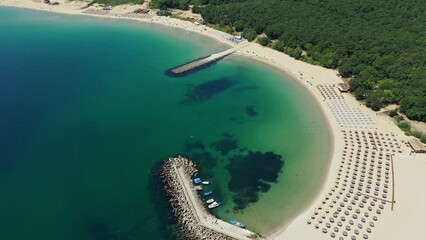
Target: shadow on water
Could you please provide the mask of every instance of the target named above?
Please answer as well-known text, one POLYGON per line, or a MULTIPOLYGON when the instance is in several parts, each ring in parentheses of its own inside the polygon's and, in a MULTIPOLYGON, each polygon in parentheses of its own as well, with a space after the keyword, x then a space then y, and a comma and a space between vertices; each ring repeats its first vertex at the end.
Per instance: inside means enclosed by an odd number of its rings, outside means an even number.
POLYGON ((91 224, 87 229, 87 230, 89 234, 92 238, 94 240, 117 240, 119 239, 118 234, 114 233, 112 233, 110 229, 106 224, 100 223, 93 223, 95 224, 91 224))
POLYGON ((129 226, 129 230, 122 232, 119 234, 103 223, 99 222, 95 222, 87 227, 87 232, 93 240, 109 240, 132 239, 139 239, 142 234, 146 239, 150 239, 147 225, 153 226, 148 222, 157 217, 159 224, 155 226, 162 237, 158 239, 171 240, 175 240, 182 239, 178 230, 177 222, 172 212, 165 189, 160 177, 160 171, 164 161, 159 161, 152 167, 149 179, 149 183, 147 189, 149 193, 151 207, 155 210, 156 216, 148 216, 143 218, 132 226, 129 226))
POLYGON ((185 99, 183 100, 183 104, 190 104, 198 102, 206 101, 211 99, 217 95, 224 92, 229 89, 235 85, 235 81, 233 81, 229 78, 222 78, 210 81, 197 85, 193 85, 189 86, 185 95, 185 99))
POLYGON ((181 239, 178 229, 177 222, 172 212, 171 206, 168 201, 168 197, 163 184, 160 177, 160 171, 164 161, 159 161, 152 167, 149 179, 148 190, 152 207, 155 211, 159 220, 160 224, 159 229, 162 235, 161 239, 168 240, 172 240, 181 239))

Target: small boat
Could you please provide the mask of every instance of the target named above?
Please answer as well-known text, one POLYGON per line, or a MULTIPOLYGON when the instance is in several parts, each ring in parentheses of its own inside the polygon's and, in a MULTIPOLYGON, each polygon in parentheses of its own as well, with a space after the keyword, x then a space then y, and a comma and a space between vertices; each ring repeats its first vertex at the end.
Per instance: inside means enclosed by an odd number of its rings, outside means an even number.
POLYGON ((242 223, 235 220, 230 220, 229 223, 233 225, 241 228, 245 228, 246 226, 242 223))
POLYGON ((212 194, 214 192, 211 191, 210 191, 203 193, 204 196, 208 196, 212 194))
POLYGON ((214 202, 214 199, 212 198, 210 199, 209 199, 205 202, 208 204, 210 204, 214 202))
POLYGON ((202 191, 203 189, 203 187, 201 186, 195 186, 194 189, 198 191, 202 191))
POLYGON ((217 202, 213 202, 212 204, 208 205, 208 208, 211 209, 215 208, 221 205, 217 202))
POLYGON ((200 178, 194 178, 193 180, 195 184, 198 184, 202 182, 200 178))
POLYGON ((202 184, 205 185, 209 185, 209 181, 203 181, 202 184))

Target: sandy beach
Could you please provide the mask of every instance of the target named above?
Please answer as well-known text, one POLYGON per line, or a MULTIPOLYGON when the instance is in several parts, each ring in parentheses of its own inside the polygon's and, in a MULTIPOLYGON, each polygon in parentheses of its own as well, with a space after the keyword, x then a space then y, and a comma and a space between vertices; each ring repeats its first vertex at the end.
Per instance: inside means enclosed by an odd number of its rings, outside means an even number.
POLYGON ((116 7, 110 12, 102 11, 100 7, 95 6, 85 9, 80 9, 87 3, 81 2, 67 2, 59 0, 60 5, 52 6, 34 0, 0 0, 0 6, 25 8, 67 14, 127 19, 180 28, 191 34, 196 33, 207 36, 239 49, 235 54, 268 64, 290 75, 306 89, 316 100, 328 121, 333 141, 329 172, 321 190, 311 205, 289 224, 283 226, 266 235, 267 239, 357 239, 400 239, 404 237, 415 240, 425 238, 426 232, 421 221, 426 212, 426 193, 420 189, 422 183, 426 182, 426 154, 415 154, 407 144, 408 138, 387 116, 382 116, 362 105, 351 94, 338 92, 336 85, 343 82, 336 71, 296 60, 282 53, 255 43, 243 42, 238 44, 229 40, 231 35, 200 25, 172 18, 156 16, 154 12, 144 15, 129 13, 141 6, 124 5, 116 7))

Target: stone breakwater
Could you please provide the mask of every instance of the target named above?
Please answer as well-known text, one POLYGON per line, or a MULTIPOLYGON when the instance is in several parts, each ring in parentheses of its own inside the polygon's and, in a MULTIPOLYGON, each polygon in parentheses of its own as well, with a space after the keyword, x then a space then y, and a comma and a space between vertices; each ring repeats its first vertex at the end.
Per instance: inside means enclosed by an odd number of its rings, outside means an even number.
MULTIPOLYGON (((174 214, 178 222, 179 229, 183 238, 192 240, 199 239, 207 239, 211 240, 218 239, 228 239, 232 240, 237 239, 205 226, 200 218, 204 218, 204 220, 215 218, 202 208, 196 209, 192 201, 197 200, 196 204, 202 207, 202 204, 199 199, 188 199, 190 197, 183 181, 189 182, 196 175, 198 171, 195 164, 190 160, 179 156, 175 158, 170 158, 166 160, 161 170, 160 175, 170 202, 174 214), (197 211, 203 210, 203 216, 198 216, 200 215, 197 211)), ((193 191, 193 188, 188 190, 193 191)))

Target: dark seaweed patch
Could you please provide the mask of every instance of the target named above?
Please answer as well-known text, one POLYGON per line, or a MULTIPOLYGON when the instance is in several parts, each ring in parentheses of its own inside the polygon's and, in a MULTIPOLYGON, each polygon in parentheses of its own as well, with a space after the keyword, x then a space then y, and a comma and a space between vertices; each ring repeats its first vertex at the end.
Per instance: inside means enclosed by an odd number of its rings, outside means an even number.
POLYGON ((204 178, 205 177, 212 177, 213 175, 212 169, 217 165, 217 160, 208 150, 202 142, 201 140, 191 138, 187 141, 186 142, 184 148, 184 155, 188 156, 189 158, 195 162, 199 167, 200 172, 202 172, 204 178))
POLYGON ((226 155, 231 151, 238 148, 238 141, 230 135, 226 133, 222 135, 225 137, 215 142, 211 145, 215 150, 219 151, 222 155, 226 155))
POLYGON ((233 86, 234 84, 230 79, 226 78, 223 78, 219 79, 203 83, 198 85, 192 86, 190 86, 186 93, 184 103, 187 104, 191 103, 204 101, 212 99, 215 96, 227 90, 233 86))
POLYGON ((235 92, 239 92, 251 90, 256 90, 260 88, 258 86, 254 86, 252 85, 250 86, 243 86, 236 88, 235 88, 231 91, 235 92))
POLYGON ((203 151, 205 152, 194 152, 189 154, 190 158, 194 160, 196 163, 200 165, 204 168, 211 169, 215 167, 216 165, 216 160, 217 160, 212 154, 207 151, 203 151))
POLYGON ((102 223, 94 223, 89 226, 87 230, 93 240, 117 240, 118 238, 117 234, 113 233, 110 232, 110 230, 107 225, 106 225, 102 223))
POLYGON ((251 105, 247 107, 246 110, 247 115, 252 117, 258 115, 258 114, 255 110, 253 105, 251 105))
POLYGON ((198 139, 191 138, 190 140, 186 141, 184 148, 184 150, 187 154, 188 153, 192 151, 199 150, 204 150, 205 148, 204 144, 198 139))
POLYGON ((228 184, 229 189, 233 192, 235 192, 234 199, 235 206, 233 210, 241 210, 247 207, 251 203, 257 202, 259 198, 259 193, 266 192, 270 189, 271 184, 277 181, 279 173, 281 172, 284 165, 284 161, 281 156, 271 152, 262 153, 249 151, 247 155, 237 155, 231 158, 229 165, 225 168, 230 172, 231 178, 228 184))

